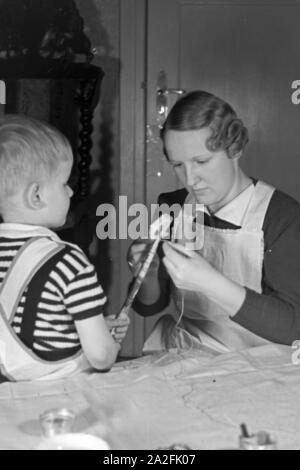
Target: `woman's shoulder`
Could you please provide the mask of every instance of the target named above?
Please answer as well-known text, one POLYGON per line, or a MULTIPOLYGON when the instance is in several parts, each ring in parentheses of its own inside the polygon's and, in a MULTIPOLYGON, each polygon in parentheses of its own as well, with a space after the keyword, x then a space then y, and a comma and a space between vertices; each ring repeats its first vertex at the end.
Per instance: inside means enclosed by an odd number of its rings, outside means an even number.
POLYGON ((279 214, 283 220, 288 221, 296 215, 300 216, 300 203, 296 199, 284 192, 278 189, 275 189, 270 202, 268 210, 268 216, 271 218, 275 217, 278 219, 279 214))
POLYGON ((300 238, 300 203, 294 198, 278 189, 275 190, 270 201, 263 225, 264 234, 269 234, 269 238, 274 240, 283 233, 287 231, 292 231, 299 234, 299 240, 300 238))

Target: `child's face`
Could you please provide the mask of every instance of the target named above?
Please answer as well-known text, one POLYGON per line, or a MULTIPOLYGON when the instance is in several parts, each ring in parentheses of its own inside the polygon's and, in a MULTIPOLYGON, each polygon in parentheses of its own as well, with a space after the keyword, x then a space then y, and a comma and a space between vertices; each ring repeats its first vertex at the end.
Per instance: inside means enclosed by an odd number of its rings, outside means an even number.
POLYGON ((45 226, 52 228, 56 228, 61 227, 65 223, 70 204, 70 199, 73 194, 73 190, 69 187, 68 182, 70 176, 72 165, 72 161, 69 162, 62 162, 54 175, 51 176, 44 186, 43 193, 44 200, 47 204, 45 226))

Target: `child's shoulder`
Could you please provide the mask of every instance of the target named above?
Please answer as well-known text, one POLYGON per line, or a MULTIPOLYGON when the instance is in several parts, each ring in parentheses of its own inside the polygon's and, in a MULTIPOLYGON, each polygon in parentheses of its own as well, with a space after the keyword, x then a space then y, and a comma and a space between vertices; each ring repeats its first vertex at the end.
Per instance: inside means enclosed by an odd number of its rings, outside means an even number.
POLYGON ((46 286, 46 284, 51 291, 59 291, 62 296, 66 291, 74 282, 78 283, 78 288, 83 284, 91 283, 95 276, 95 269, 84 253, 78 246, 70 244, 61 240, 53 240, 49 240, 61 249, 48 252, 49 256, 44 258, 39 267, 37 273, 37 283, 46 286))
POLYGON ((79 246, 75 244, 67 242, 63 240, 58 241, 62 246, 63 248, 61 252, 61 258, 70 262, 74 261, 73 262, 74 264, 79 267, 78 263, 80 264, 82 268, 86 267, 91 266, 91 262, 89 260, 87 256, 79 246))
POLYGON ((29 245, 33 243, 33 251, 42 249, 41 251, 45 255, 44 260, 41 265, 40 272, 48 273, 49 274, 53 272, 59 275, 63 275, 63 277, 70 281, 79 274, 81 274, 87 271, 92 272, 94 271, 94 267, 91 263, 86 255, 78 245, 67 242, 56 236, 51 236, 43 235, 36 238, 37 242, 35 249, 34 238, 28 239, 29 245))

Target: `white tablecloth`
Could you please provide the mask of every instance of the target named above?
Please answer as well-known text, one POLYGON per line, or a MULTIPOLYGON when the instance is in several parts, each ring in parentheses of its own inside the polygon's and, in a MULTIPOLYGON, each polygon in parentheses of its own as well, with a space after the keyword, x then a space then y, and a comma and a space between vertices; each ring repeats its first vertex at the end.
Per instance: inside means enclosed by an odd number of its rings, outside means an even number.
POLYGON ((34 449, 42 439, 38 417, 45 410, 58 407, 67 407, 77 412, 75 431, 104 436, 115 449, 150 449, 165 448, 175 443, 183 443, 194 449, 237 449, 240 423, 246 423, 251 432, 264 430, 276 437, 279 449, 300 449, 300 366, 292 363, 292 348, 269 345, 237 353, 224 354, 216 357, 193 350, 184 353, 172 352, 145 357, 131 361, 118 363, 110 373, 83 375, 55 382, 5 383, 0 385, 0 449, 34 449))

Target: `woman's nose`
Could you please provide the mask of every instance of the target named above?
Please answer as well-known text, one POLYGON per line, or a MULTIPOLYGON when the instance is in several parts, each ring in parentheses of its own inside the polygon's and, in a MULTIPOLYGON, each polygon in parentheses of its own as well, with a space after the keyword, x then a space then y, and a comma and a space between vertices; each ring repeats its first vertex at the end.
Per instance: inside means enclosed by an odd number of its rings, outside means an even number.
POLYGON ((188 186, 193 186, 197 178, 195 172, 191 166, 190 168, 186 168, 186 182, 188 186))

